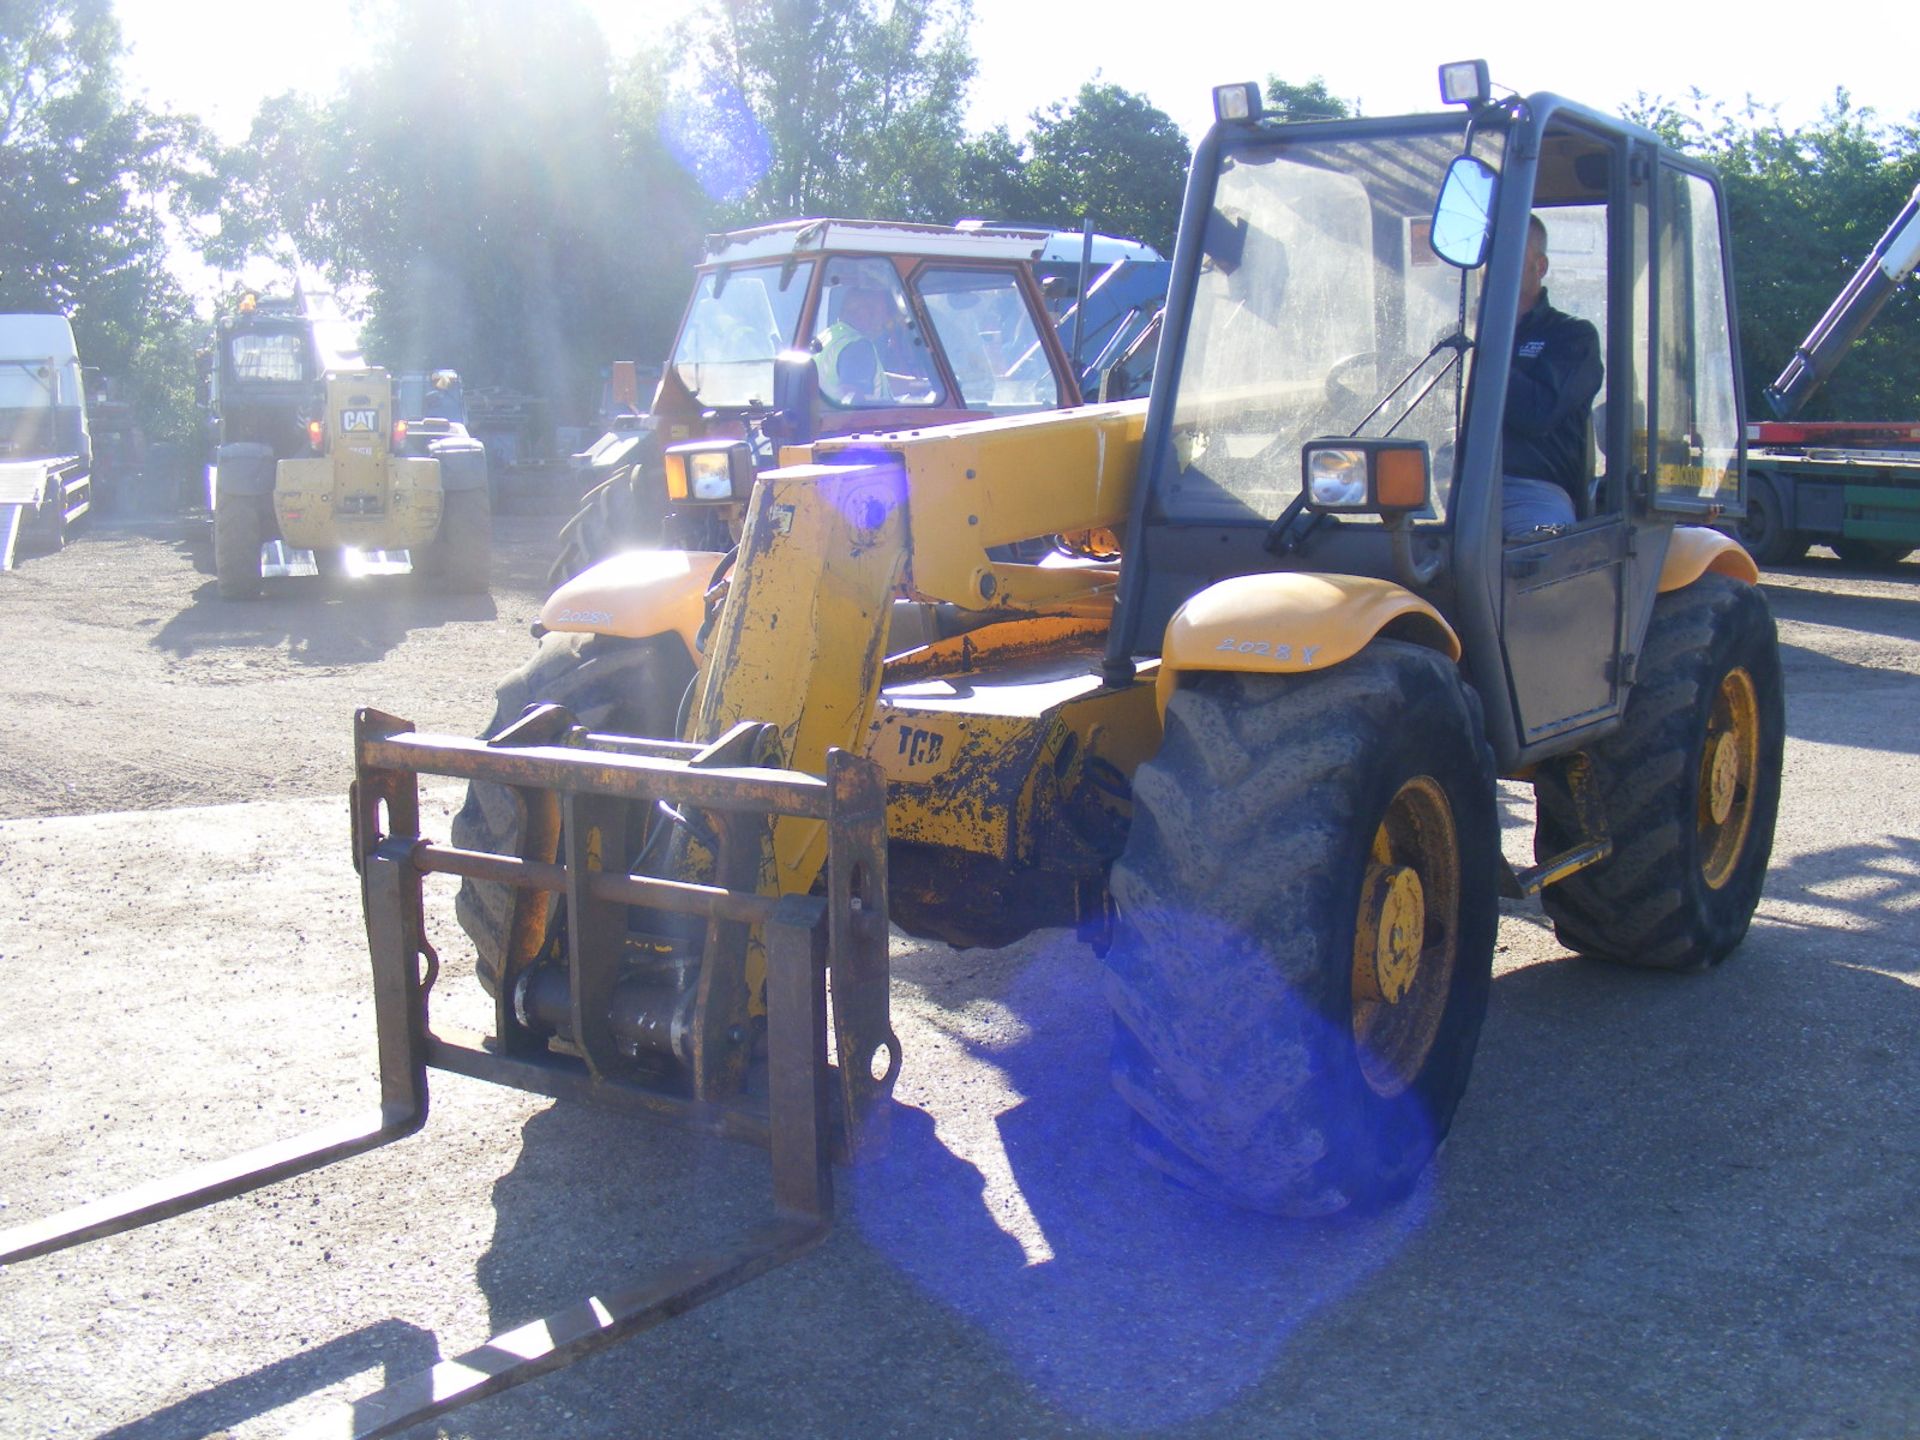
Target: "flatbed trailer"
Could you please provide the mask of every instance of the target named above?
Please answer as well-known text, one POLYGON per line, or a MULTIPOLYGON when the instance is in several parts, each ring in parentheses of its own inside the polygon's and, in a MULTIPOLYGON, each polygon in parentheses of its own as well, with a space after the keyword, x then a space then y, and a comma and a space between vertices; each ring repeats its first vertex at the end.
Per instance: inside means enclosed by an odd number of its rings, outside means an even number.
POLYGON ((1741 539, 1761 563, 1787 563, 1802 557, 1810 545, 1825 544, 1850 563, 1895 564, 1920 545, 1920 422, 1764 422, 1750 426, 1747 457, 1749 514, 1742 523, 1741 539))
POLYGON ((22 540, 40 549, 59 549, 71 527, 89 512, 92 492, 90 466, 84 456, 63 456, 0 463, 0 571, 13 569, 22 540))
POLYGON ((61 548, 71 527, 87 515, 92 503, 92 446, 86 418, 81 367, 69 320, 58 313, 0 313, 0 570, 12 569, 22 541, 46 551, 61 548))

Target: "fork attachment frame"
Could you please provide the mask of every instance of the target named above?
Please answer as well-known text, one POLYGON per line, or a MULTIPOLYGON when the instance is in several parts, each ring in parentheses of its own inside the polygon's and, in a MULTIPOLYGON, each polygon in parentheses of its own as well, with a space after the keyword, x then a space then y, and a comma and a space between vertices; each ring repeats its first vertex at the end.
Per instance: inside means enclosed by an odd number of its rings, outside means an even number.
MULTIPOLYGON (((889 1022, 884 779, 870 761, 834 750, 824 778, 749 763, 770 750, 761 726, 742 723, 712 746, 590 735, 554 711, 489 742, 418 735, 409 723, 370 709, 357 713, 353 825, 373 972, 381 1090, 379 1115, 284 1141, 0 1234, 0 1264, 16 1262, 180 1214, 410 1135, 427 1119, 429 1067, 650 1116, 705 1134, 763 1144, 771 1153, 774 1215, 732 1244, 582 1302, 334 1412, 300 1433, 367 1440, 394 1433, 550 1371, 707 1301, 806 1252, 832 1223, 831 1160, 863 1158, 880 1150, 900 1049, 889 1022), (508 1000, 497 1006, 498 1036, 434 1032, 427 1011, 439 964, 423 928, 423 879, 435 873, 512 885, 517 918, 544 907, 551 893, 568 897, 568 1045, 559 1051, 518 1024, 508 1000), (690 1094, 649 1086, 617 1042, 608 1018, 628 906, 692 917, 706 926, 700 998, 724 1018, 690 1037, 690 1094), (564 837, 564 855, 500 856, 439 845, 420 835, 419 774, 504 783, 562 823, 525 826, 533 851, 564 837), (618 847, 587 842, 590 830, 610 835, 618 806, 661 802, 701 813, 720 837, 710 884, 628 874, 618 847), (763 894, 765 840, 776 817, 820 821, 830 838, 825 896, 763 894), (765 1100, 743 1094, 744 946, 755 936, 765 952, 768 1085, 765 1100), (838 1064, 828 1060, 829 986, 838 1064)), ((516 918, 517 950, 531 950, 532 922, 516 918)), ((498 990, 510 996, 514 965, 531 957, 512 953, 498 990)))

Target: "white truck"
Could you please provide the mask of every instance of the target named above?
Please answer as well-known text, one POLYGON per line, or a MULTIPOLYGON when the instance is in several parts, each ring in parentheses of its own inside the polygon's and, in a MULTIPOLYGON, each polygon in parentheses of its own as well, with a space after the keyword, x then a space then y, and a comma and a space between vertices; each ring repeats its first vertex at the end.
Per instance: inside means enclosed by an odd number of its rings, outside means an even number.
POLYGON ((89 511, 92 497, 92 458, 80 364, 70 322, 61 314, 0 314, 0 570, 11 568, 21 540, 46 550, 62 547, 71 527, 89 511))

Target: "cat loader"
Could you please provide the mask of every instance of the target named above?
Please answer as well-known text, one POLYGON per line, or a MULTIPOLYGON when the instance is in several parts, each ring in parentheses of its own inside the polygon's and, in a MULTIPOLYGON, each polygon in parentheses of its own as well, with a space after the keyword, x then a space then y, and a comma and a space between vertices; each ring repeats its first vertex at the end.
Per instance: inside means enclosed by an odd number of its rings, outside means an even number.
POLYGON ((491 573, 491 504, 486 453, 457 417, 406 415, 390 372, 364 362, 355 327, 334 315, 329 298, 297 292, 292 300, 248 295, 218 326, 204 384, 214 419, 215 451, 208 478, 218 592, 226 599, 255 599, 266 575, 289 573, 290 552, 308 551, 320 573, 340 573, 354 552, 363 557, 406 554, 414 574, 455 592, 485 592, 491 573))
MULTIPOLYGON (((1410 1191, 1461 1103, 1488 1000, 1500 897, 1537 894, 1568 949, 1622 965, 1684 971, 1719 964, 1743 939, 1764 882, 1780 788, 1783 712, 1774 627, 1749 558, 1705 523, 1740 510, 1742 430, 1724 210, 1714 175, 1646 130, 1544 93, 1496 104, 1477 63, 1442 71, 1452 111, 1287 125, 1262 116, 1257 85, 1225 87, 1192 168, 1150 399, 815 443, 755 476, 737 548, 616 558, 579 575, 547 603, 535 656, 504 684, 488 739, 427 736, 372 710, 358 717, 354 842, 374 959, 383 1108, 363 1126, 4 1238, 9 1261, 187 1208, 404 1133, 425 1118, 429 1067, 594 1101, 770 1148, 777 1214, 734 1249, 570 1309, 358 1403, 336 1433, 388 1434, 685 1309, 804 1250, 831 1220, 832 1166, 878 1150, 903 1057, 889 1018, 887 930, 994 945, 1037 926, 1072 925, 1100 956, 1116 1024, 1111 1068, 1141 1156, 1183 1185, 1265 1213, 1307 1217, 1391 1204, 1410 1191), (1605 385, 1593 410, 1591 479, 1571 521, 1508 536, 1501 521, 1503 423, 1531 216, 1558 237, 1554 300, 1590 318, 1605 343, 1605 385), (436 954, 422 927, 426 876, 460 877, 460 913, 495 1005, 492 1037, 449 1035, 429 1024, 436 954), (1532 864, 1502 858, 1496 781, 1529 782, 1538 805, 1532 864), (420 832, 419 775, 462 777, 470 791, 449 845, 420 832)), ((724 437, 669 449, 666 466, 720 476, 752 461, 724 437)), ((784 382, 804 402, 813 360, 793 355, 784 382)))

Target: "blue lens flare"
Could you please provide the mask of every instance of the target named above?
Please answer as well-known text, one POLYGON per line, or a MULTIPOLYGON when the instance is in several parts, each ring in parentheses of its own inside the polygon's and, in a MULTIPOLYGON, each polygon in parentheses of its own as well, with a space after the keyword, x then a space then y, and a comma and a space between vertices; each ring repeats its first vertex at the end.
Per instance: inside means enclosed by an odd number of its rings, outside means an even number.
MULTIPOLYGON (((848 1213, 865 1238, 931 1295, 999 1341, 1014 1366, 1053 1403, 1083 1422, 1114 1431, 1138 1431, 1205 1418, 1257 1385, 1282 1356, 1294 1331, 1392 1260, 1433 1210, 1432 1181, 1424 1179, 1407 1202, 1380 1215, 1311 1222, 1286 1221, 1235 1210, 1171 1182, 1139 1160, 1130 1147, 1130 1112, 1107 1080, 1112 1018, 1092 960, 1072 938, 1052 931, 1030 942, 1020 970, 993 998, 1010 1016, 987 1040, 956 1035, 973 1061, 1001 1072, 1009 1105, 994 1121, 1003 1155, 978 1165, 935 1136, 935 1121, 951 1126, 957 1117, 897 1106, 890 1152, 884 1159, 843 1174, 848 1213), (1006 1168, 1017 1192, 1006 1200, 1006 1168)), ((1391 1123, 1403 1123, 1416 1108, 1411 1101, 1391 1123)), ((911 1071, 913 1041, 902 1037, 911 1071)))
POLYGON ((671 156, 695 177, 710 200, 725 203, 742 199, 770 171, 773 145, 738 89, 722 81, 709 80, 696 89, 680 89, 669 100, 660 119, 660 138, 671 156))

